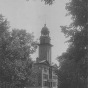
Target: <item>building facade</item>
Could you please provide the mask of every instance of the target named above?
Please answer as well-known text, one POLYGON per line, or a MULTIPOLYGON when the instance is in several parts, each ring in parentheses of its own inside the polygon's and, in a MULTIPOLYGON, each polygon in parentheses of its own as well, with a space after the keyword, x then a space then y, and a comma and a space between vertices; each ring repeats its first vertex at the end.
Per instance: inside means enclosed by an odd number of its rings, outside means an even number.
POLYGON ((34 63, 33 68, 33 70, 35 73, 36 74, 34 78, 35 80, 34 84, 32 88, 57 88, 58 82, 58 78, 55 72, 56 68, 53 66, 52 66, 51 62, 52 64, 51 55, 51 51, 52 45, 50 41, 51 40, 49 34, 50 33, 47 27, 46 28, 46 24, 45 24, 41 31, 40 42, 38 45, 39 47, 39 56, 36 60, 36 63, 34 63))

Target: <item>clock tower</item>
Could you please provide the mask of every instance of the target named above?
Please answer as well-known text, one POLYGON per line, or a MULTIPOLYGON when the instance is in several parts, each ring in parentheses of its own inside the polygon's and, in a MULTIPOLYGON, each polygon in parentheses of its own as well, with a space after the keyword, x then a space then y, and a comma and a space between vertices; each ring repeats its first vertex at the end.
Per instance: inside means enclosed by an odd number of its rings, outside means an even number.
POLYGON ((32 88, 57 88, 58 86, 57 87, 58 82, 58 78, 55 72, 56 69, 53 65, 52 67, 51 60, 51 48, 52 46, 50 41, 51 41, 49 34, 50 33, 47 27, 46 28, 46 24, 45 24, 41 31, 40 42, 38 45, 39 47, 39 56, 40 57, 36 58, 36 62, 34 64, 32 68, 34 72, 33 72, 32 76, 34 73, 34 80, 35 78, 33 86, 35 87, 29 87, 32 88))
POLYGON ((49 62, 50 65, 51 63, 51 50, 52 44, 51 46, 50 39, 51 41, 49 34, 50 33, 47 27, 46 28, 46 24, 45 24, 41 31, 40 41, 39 48, 39 57, 38 62, 45 60, 49 62))

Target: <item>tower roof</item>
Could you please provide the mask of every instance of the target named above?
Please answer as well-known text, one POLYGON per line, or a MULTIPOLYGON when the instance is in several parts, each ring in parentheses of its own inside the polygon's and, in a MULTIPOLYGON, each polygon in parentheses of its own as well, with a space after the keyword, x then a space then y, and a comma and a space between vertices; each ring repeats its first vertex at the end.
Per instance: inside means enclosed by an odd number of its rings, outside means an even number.
POLYGON ((45 24, 41 31, 41 34, 46 35, 50 34, 49 33, 49 30, 46 26, 46 24, 45 24))

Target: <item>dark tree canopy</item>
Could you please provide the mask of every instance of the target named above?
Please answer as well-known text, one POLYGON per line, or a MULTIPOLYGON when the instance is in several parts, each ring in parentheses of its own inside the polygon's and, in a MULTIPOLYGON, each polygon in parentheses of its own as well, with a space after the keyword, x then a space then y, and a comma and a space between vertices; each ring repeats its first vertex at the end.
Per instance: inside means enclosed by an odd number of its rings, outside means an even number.
POLYGON ((80 26, 86 27, 85 26, 87 25, 88 21, 88 14, 87 16, 88 8, 88 4, 87 6, 88 2, 87 0, 71 0, 70 2, 66 4, 66 8, 68 12, 68 15, 72 15, 73 22, 73 26, 77 27, 80 26))
POLYGON ((59 88, 87 88, 87 84, 88 70, 88 48, 87 50, 88 46, 88 20, 87 22, 88 18, 87 16, 88 11, 88 7, 87 3, 88 4, 87 0, 71 0, 70 2, 66 4, 66 8, 68 12, 67 15, 67 16, 71 15, 72 20, 73 20, 71 24, 68 26, 61 26, 61 29, 63 33, 64 33, 66 37, 69 37, 69 40, 67 42, 69 45, 66 52, 64 52, 60 57, 59 55, 58 59, 60 63, 60 67, 59 74, 58 74, 60 77, 60 84, 59 88))
POLYGON ((71 57, 69 58, 75 58, 75 59, 79 58, 77 59, 81 58, 80 59, 85 56, 85 55, 87 51, 86 46, 87 48, 88 42, 88 35, 87 37, 88 32, 87 25, 88 27, 87 16, 87 10, 88 12, 87 6, 88 8, 87 4, 87 0, 72 0, 71 2, 67 3, 66 8, 68 11, 68 15, 72 15, 72 19, 73 21, 68 27, 66 26, 61 26, 62 30, 62 32, 66 35, 64 36, 69 37, 71 38, 67 41, 69 44, 69 48, 68 46, 67 52, 69 52, 71 57))
MULTIPOLYGON (((26 85, 28 81, 28 80, 32 80, 27 78, 30 76, 31 72, 32 64, 33 62, 30 56, 31 53, 32 55, 35 51, 37 47, 37 46, 36 42, 37 43, 34 39, 34 35, 30 33, 27 33, 26 30, 22 29, 21 30, 17 29, 13 29, 12 31, 9 31, 9 27, 8 22, 6 19, 5 20, 1 14, 0 17, 0 83, 6 82, 7 83, 15 85, 19 85, 19 82, 21 87, 22 88, 22 86, 26 86, 26 85)), ((1 84, 0 86, 1 88, 1 84)))

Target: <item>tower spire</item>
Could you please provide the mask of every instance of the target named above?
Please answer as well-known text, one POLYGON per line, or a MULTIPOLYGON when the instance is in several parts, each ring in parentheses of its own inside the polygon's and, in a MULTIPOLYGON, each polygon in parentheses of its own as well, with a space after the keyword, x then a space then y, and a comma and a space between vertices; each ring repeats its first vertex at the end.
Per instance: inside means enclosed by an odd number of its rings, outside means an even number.
POLYGON ((45 16, 45 27, 46 25, 46 14, 45 16))
POLYGON ((40 41, 39 48, 39 61, 46 60, 50 63, 48 64, 51 64, 51 48, 52 46, 50 42, 51 39, 50 39, 48 27, 47 29, 46 24, 44 24, 44 26, 41 31, 40 41))

